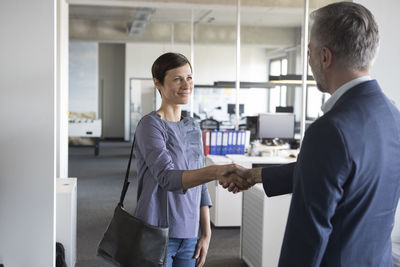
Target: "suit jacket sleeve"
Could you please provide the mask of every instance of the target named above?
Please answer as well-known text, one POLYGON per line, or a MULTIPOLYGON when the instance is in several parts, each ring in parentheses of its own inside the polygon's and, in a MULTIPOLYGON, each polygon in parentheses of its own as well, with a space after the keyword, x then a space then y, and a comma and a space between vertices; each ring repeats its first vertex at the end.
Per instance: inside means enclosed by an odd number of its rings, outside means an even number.
POLYGON ((293 174, 296 163, 291 163, 289 164, 283 164, 283 165, 267 167, 262 169, 262 180, 265 193, 269 197, 286 194, 292 193, 293 178, 293 174))
POLYGON ((315 122, 308 130, 304 139, 294 173, 293 182, 293 194, 284 239, 282 246, 279 266, 297 266, 312 267, 320 266, 332 229, 331 219, 332 221, 337 207, 343 195, 343 186, 349 176, 351 165, 346 146, 340 131, 335 126, 333 123, 327 120, 321 120, 315 122))

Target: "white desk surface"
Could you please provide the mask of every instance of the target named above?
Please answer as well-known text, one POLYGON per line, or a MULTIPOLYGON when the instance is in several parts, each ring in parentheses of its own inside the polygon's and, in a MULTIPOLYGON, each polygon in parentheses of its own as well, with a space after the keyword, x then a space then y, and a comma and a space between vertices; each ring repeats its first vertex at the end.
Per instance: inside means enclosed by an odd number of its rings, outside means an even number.
POLYGON ((260 156, 262 157, 256 156, 249 156, 234 154, 230 154, 225 156, 230 159, 231 159, 233 163, 240 162, 250 163, 255 164, 284 164, 294 162, 296 161, 296 158, 294 158, 286 156, 260 156))
POLYGON ((219 155, 207 155, 207 160, 214 164, 220 165, 221 164, 240 163, 263 164, 283 164, 295 162, 297 159, 292 157, 286 156, 248 156, 237 154, 229 154, 225 156, 219 155))
POLYGON ((212 163, 218 165, 228 164, 232 163, 232 160, 224 156, 220 155, 207 155, 206 158, 206 160, 208 160, 212 163))

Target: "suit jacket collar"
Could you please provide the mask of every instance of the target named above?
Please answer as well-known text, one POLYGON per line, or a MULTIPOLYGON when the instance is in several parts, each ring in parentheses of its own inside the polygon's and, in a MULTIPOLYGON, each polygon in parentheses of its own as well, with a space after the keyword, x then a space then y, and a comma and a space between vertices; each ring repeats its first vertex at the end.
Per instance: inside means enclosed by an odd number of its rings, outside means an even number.
POLYGON ((347 82, 337 89, 326 102, 322 105, 321 110, 325 113, 332 109, 335 104, 340 97, 349 90, 356 86, 357 85, 363 82, 371 80, 371 77, 368 75, 364 76, 362 76, 347 82))
POLYGON ((338 99, 334 105, 331 110, 333 110, 349 99, 352 99, 352 101, 357 101, 357 98, 363 95, 368 94, 381 92, 381 88, 376 80, 369 80, 356 85, 348 90, 338 99))

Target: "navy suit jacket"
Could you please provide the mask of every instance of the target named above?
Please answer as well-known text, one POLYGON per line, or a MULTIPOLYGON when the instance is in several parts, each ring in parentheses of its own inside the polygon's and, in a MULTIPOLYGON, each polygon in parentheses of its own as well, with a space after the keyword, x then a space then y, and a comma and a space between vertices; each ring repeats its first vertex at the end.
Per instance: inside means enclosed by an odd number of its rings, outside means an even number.
POLYGON ((391 233, 394 223, 394 217, 400 194, 400 113, 390 100, 385 96, 376 81, 372 80, 357 85, 341 96, 332 109, 307 128, 297 163, 262 169, 264 188, 268 196, 278 195, 293 192, 291 204, 278 266, 289 267, 312 267, 316 266, 333 267, 380 267, 392 266, 391 247, 391 233))

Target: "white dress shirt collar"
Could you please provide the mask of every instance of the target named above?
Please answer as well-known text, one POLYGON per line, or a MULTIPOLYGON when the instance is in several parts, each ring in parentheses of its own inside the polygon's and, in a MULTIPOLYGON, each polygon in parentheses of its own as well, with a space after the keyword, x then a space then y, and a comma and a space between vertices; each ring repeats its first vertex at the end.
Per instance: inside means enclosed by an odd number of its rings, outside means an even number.
POLYGON ((321 110, 322 110, 324 114, 331 110, 339 98, 350 89, 363 82, 371 80, 371 77, 368 75, 364 76, 362 76, 352 80, 344 84, 335 91, 327 101, 321 106, 321 110))

